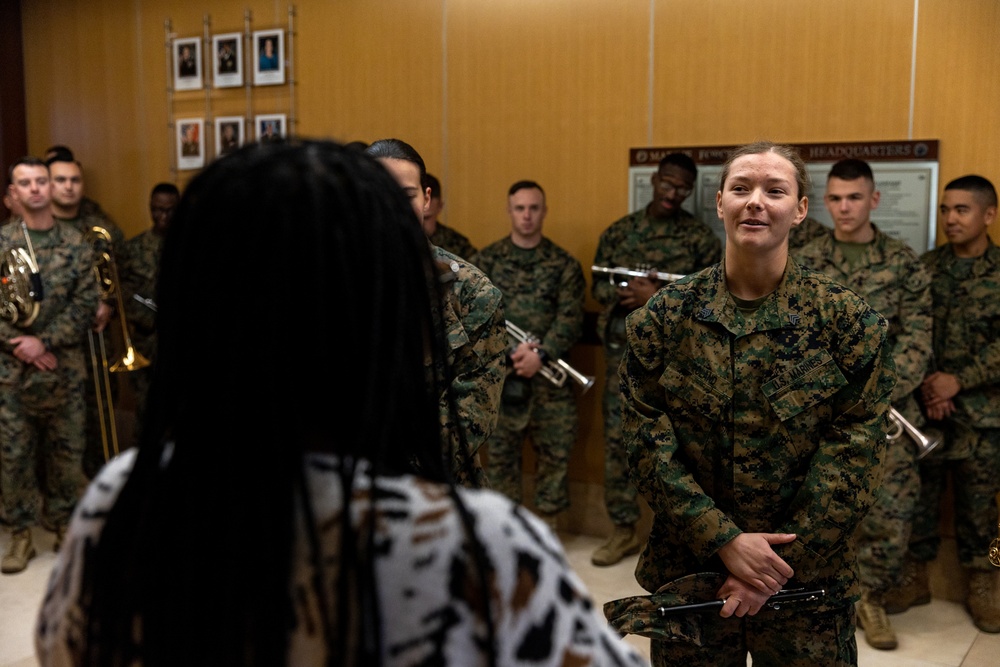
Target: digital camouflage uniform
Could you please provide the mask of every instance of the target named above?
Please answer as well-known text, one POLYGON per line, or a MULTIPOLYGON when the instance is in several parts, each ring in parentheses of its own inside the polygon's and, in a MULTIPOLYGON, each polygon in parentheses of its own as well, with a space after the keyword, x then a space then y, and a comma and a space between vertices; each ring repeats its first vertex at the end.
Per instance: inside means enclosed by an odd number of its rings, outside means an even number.
MULTIPOLYGON (((92 271, 93 251, 75 228, 58 221, 48 232, 29 232, 42 282, 43 294, 37 318, 29 327, 20 327, 0 318, 0 340, 5 341, 0 359, 0 483, 6 518, 14 532, 31 527, 41 519, 55 529, 66 526, 84 480, 81 467, 84 445, 85 404, 83 390, 87 352, 83 348, 83 334, 89 326, 97 306, 98 294, 92 271), (35 335, 56 356, 58 364, 54 371, 45 371, 16 359, 7 341, 19 335, 35 335), (40 493, 42 500, 42 516, 38 517, 35 498, 40 493)), ((0 248, 27 247, 22 225, 8 225, 0 228, 0 248)))
MULTIPOLYGON (((102 435, 101 423, 110 424, 110 420, 102 417, 96 391, 94 363, 98 365, 97 372, 103 376, 100 343, 100 337, 104 339, 103 356, 111 366, 124 350, 116 313, 106 326, 101 337, 91 334, 91 328, 96 312, 96 305, 82 339, 83 348, 87 353, 87 380, 84 386, 86 407, 86 442, 83 460, 83 468, 86 475, 91 478, 106 461, 104 453, 105 437, 111 453, 111 435, 102 435), (95 352, 90 352, 92 340, 95 352)), ((102 253, 107 253, 115 258, 116 263, 123 261, 125 238, 121 228, 104 214, 95 203, 85 211, 82 203, 80 216, 70 219, 54 218, 74 227, 81 232, 96 251, 95 261, 99 260, 102 253), (107 230, 111 240, 110 245, 100 237, 92 234, 92 227, 101 227, 107 230)), ((109 289, 116 289, 104 283, 101 290, 107 293, 102 300, 116 311, 116 297, 109 289)), ((118 379, 114 373, 107 376, 107 389, 112 397, 118 395, 118 379)), ((109 270, 102 270, 102 281, 111 280, 109 270)), ((107 393, 102 392, 101 402, 107 403, 107 393)), ((92 272, 93 279, 98 287, 97 275, 92 272)), ((107 415, 109 406, 105 405, 104 410, 107 415)))
POLYGON ((429 238, 432 244, 445 250, 461 258, 468 260, 476 253, 476 249, 466 236, 454 229, 437 222, 435 231, 429 238))
POLYGON ((939 546, 940 499, 950 470, 954 497, 954 524, 959 563, 970 570, 994 571, 987 558, 989 544, 997 534, 998 512, 995 497, 1000 487, 1000 248, 990 240, 986 253, 977 258, 962 259, 955 256, 950 243, 922 254, 921 258, 931 273, 934 310, 934 369, 956 375, 962 387, 953 400, 957 412, 939 425, 945 433, 945 442, 920 462, 922 487, 910 547, 917 560, 928 561, 936 558, 939 546))
MULTIPOLYGON (((492 488, 503 493, 518 503, 522 503, 522 451, 525 437, 530 436, 537 455, 537 471, 534 503, 539 512, 553 515, 569 506, 567 475, 570 455, 578 430, 578 413, 572 382, 568 377, 562 387, 556 387, 540 373, 529 379, 519 377, 508 366, 497 429, 489 439, 489 477, 492 488)), ((539 339, 541 348, 549 360, 565 358, 582 333, 585 281, 580 263, 567 252, 545 237, 532 249, 519 248, 508 237, 487 246, 472 260, 503 293, 505 317, 523 331, 539 339)), ((509 339, 511 347, 519 343, 509 339)))
POLYGON ((130 383, 135 401, 136 419, 139 429, 144 422, 146 398, 148 394, 156 348, 155 310, 133 298, 137 294, 144 299, 151 299, 155 302, 156 281, 158 276, 163 236, 148 229, 126 241, 122 260, 119 268, 126 319, 130 329, 131 340, 137 352, 151 362, 149 366, 128 372, 125 379, 130 383))
MULTIPOLYGON (((617 220, 601 234, 593 265, 609 267, 652 268, 660 272, 687 275, 722 260, 722 243, 712 229, 682 208, 672 217, 664 219, 650 218, 644 208, 617 220)), ((591 296, 603 306, 597 324, 597 334, 602 339, 605 362, 605 385, 602 406, 605 441, 604 491, 606 508, 613 523, 618 526, 634 525, 639 517, 636 488, 630 483, 621 436, 620 394, 616 379, 624 345, 624 323, 627 312, 619 304, 614 280, 602 274, 592 276, 591 296)))
MULTIPOLYGON (((918 429, 924 422, 914 393, 919 387, 929 368, 932 343, 932 300, 930 288, 930 275, 915 252, 905 243, 882 232, 874 224, 875 236, 864 248, 855 265, 851 265, 832 234, 824 234, 793 255, 799 263, 821 272, 858 293, 888 321, 888 343, 891 348, 898 381, 892 395, 893 407, 918 429)), ((887 443, 884 478, 877 501, 861 524, 857 537, 859 570, 863 588, 877 597, 900 583, 917 501, 920 493, 917 444, 906 434, 887 443)))
POLYGON ((448 458, 452 463, 452 471, 459 484, 472 487, 488 487, 489 483, 481 462, 479 449, 496 427, 501 394, 506 367, 506 352, 507 336, 501 291, 476 267, 435 245, 432 250, 439 270, 445 297, 444 317, 449 347, 448 361, 454 375, 449 392, 456 405, 459 420, 457 424, 452 420, 448 394, 442 396, 440 402, 442 427, 450 444, 448 458), (464 434, 465 446, 461 443, 464 434))
POLYGON ((651 592, 682 576, 705 571, 726 572, 717 551, 742 532, 796 533, 796 541, 773 548, 796 572, 786 587, 825 588, 825 598, 807 607, 791 606, 740 619, 700 613, 700 623, 720 637, 708 650, 679 642, 653 641, 654 664, 715 665, 744 664, 747 649, 760 664, 817 665, 856 663, 853 603, 859 598, 854 532, 875 499, 882 476, 887 412, 895 378, 885 319, 854 292, 789 260, 782 282, 752 314, 737 309, 726 288, 724 262, 667 286, 627 318, 627 346, 621 368, 624 439, 632 478, 654 511, 654 524, 636 569, 637 582, 651 592))
POLYGON ((788 239, 790 253, 802 248, 817 238, 824 236, 831 235, 833 230, 814 218, 810 217, 806 217, 800 224, 791 228, 788 239))

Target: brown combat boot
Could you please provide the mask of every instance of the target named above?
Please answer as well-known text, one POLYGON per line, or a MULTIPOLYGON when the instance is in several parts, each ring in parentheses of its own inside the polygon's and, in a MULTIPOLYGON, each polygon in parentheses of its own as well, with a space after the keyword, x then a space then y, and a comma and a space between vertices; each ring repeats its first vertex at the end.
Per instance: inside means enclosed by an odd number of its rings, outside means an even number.
POLYGON ((0 563, 0 572, 7 574, 17 573, 25 570, 30 559, 36 555, 32 542, 30 530, 26 529, 13 531, 11 541, 0 563))
POLYGON ((893 588, 886 592, 882 598, 884 609, 889 614, 896 614, 904 612, 912 606, 917 606, 930 603, 931 599, 927 563, 907 557, 904 563, 903 573, 898 587, 893 588))
POLYGON ((641 545, 634 525, 626 525, 624 526, 616 526, 613 533, 603 545, 596 550, 592 556, 592 563, 597 566, 608 566, 616 564, 626 556, 635 554, 639 552, 641 545))
POLYGON ((874 648, 881 650, 891 650, 897 648, 898 642, 881 599, 877 596, 864 593, 860 602, 856 603, 857 621, 858 627, 863 630, 866 642, 874 648))
POLYGON ((997 573, 993 571, 967 570, 968 576, 968 596, 966 602, 966 607, 971 616, 976 627, 980 630, 987 633, 1000 633, 1000 603, 998 603, 997 586, 997 573))

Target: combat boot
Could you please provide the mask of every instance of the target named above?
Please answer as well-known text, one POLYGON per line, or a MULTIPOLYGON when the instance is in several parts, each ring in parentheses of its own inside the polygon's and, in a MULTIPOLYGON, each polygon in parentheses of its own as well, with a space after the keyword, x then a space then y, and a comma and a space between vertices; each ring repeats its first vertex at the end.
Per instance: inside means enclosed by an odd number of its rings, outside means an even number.
POLYGON ((966 602, 966 607, 973 619, 975 626, 980 630, 987 633, 1000 633, 1000 605, 998 599, 996 587, 997 581, 997 573, 992 571, 967 570, 968 576, 968 596, 966 602))
POLYGON ((605 544, 597 549, 592 556, 592 563, 597 566, 608 566, 616 564, 626 556, 635 554, 639 552, 641 545, 634 525, 615 526, 614 531, 605 544))
POLYGON ((0 571, 4 574, 11 574, 20 572, 27 568, 29 560, 35 556, 36 552, 33 546, 30 530, 26 529, 13 531, 11 541, 0 563, 0 571))
POLYGON ((876 596, 865 593, 856 606, 858 627, 864 631, 866 642, 874 648, 881 650, 891 650, 896 648, 898 644, 897 639, 881 599, 876 596))
POLYGON ((898 586, 893 588, 886 592, 882 599, 885 610, 888 614, 896 614, 904 612, 912 606, 917 606, 930 603, 931 599, 927 563, 909 557, 904 560, 903 572, 898 586))

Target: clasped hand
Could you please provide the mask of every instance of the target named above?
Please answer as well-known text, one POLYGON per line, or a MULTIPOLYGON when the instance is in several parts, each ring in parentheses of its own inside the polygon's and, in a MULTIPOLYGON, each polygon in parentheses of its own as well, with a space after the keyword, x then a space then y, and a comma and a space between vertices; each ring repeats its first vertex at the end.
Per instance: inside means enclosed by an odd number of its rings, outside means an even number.
POLYGON ((793 542, 796 538, 795 534, 742 533, 720 549, 718 553, 730 574, 716 594, 725 601, 720 613, 721 617, 756 615, 772 595, 777 594, 794 574, 794 570, 774 552, 772 545, 793 542))

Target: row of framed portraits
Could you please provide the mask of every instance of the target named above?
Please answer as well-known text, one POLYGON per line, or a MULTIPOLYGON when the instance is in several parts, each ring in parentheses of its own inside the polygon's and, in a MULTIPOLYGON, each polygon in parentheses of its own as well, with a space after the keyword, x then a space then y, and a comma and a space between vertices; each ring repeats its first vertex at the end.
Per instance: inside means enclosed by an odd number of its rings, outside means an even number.
MULTIPOLYGON (((253 85, 280 85, 285 83, 284 31, 280 29, 253 31, 252 36, 252 59, 253 85)), ((215 35, 211 38, 211 50, 210 59, 212 76, 211 81, 214 88, 238 87, 244 85, 244 33, 235 32, 215 35)), ((203 74, 202 37, 175 38, 172 43, 174 90, 178 91, 203 89, 205 82, 203 74)))
MULTIPOLYGON (((249 141, 256 140, 262 142, 278 140, 287 136, 287 118, 285 114, 260 114, 255 116, 253 126, 250 132, 246 131, 246 119, 242 116, 222 116, 214 118, 214 157, 220 157, 235 150, 249 141)), ((206 163, 205 124, 204 118, 184 118, 175 120, 177 165, 179 170, 201 169, 206 163)))

